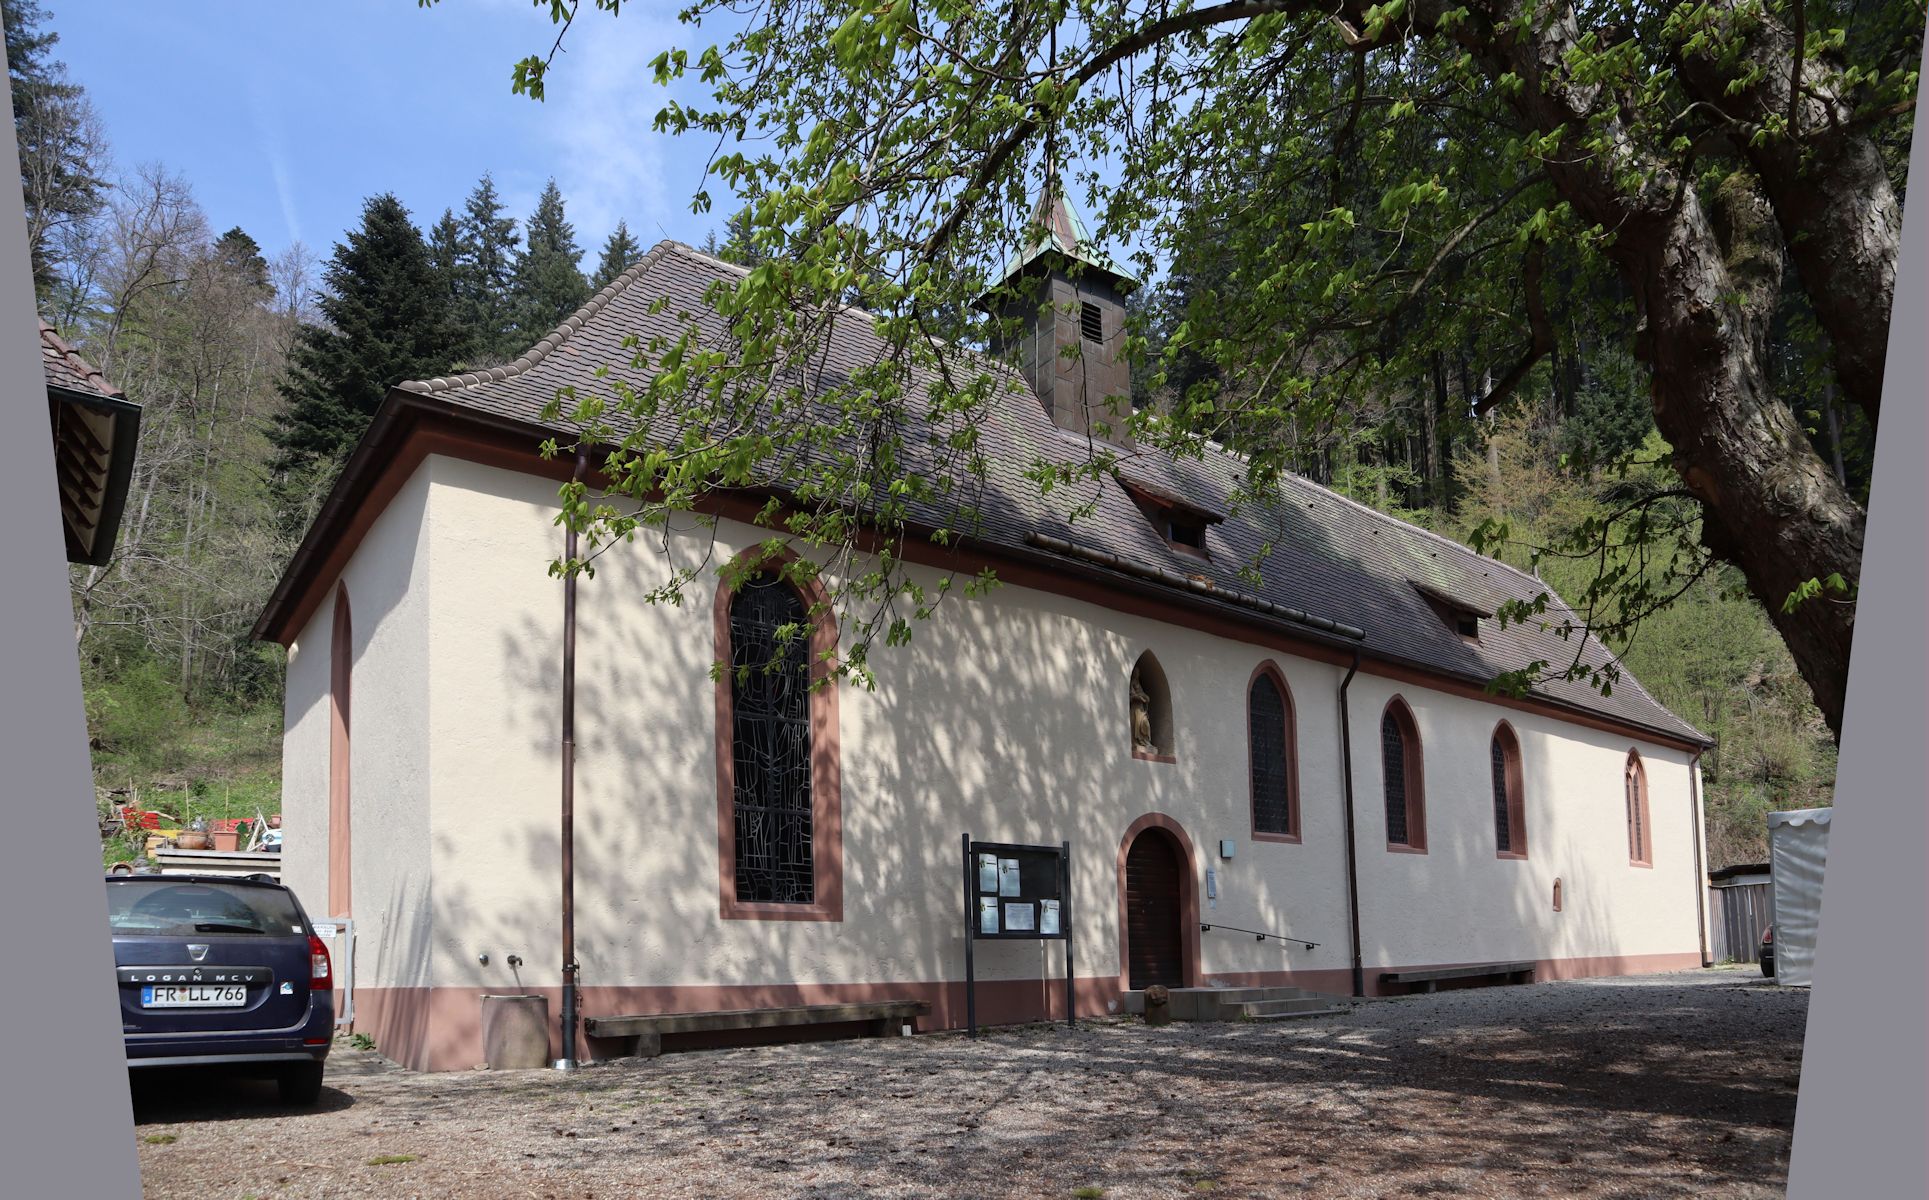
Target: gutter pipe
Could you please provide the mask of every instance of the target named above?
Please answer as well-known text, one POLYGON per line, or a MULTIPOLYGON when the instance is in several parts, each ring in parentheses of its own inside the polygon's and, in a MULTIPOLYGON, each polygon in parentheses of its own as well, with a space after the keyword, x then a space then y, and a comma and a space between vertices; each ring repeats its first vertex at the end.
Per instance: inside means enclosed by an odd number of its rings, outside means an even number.
POLYGON ((1699 783, 1701 773, 1700 764, 1705 748, 1696 752, 1690 763, 1691 818, 1694 847, 1694 864, 1695 908, 1697 919, 1701 967, 1707 968, 1713 965, 1709 950, 1707 925, 1708 887, 1703 858, 1704 816, 1702 810, 1699 783))
MULTIPOLYGON (((575 735, 575 661, 577 572, 566 569, 564 579, 561 763, 561 833, 562 1011, 561 1015, 562 1057, 556 1065, 565 1071, 577 1068, 576 1047, 578 1024, 578 965, 575 953, 573 835, 575 735)), ((566 568, 576 559, 579 546, 577 529, 570 522, 566 534, 566 568)), ((586 452, 579 446, 571 483, 580 484, 586 467, 586 452)))
POLYGON ((1348 691, 1361 663, 1361 647, 1355 643, 1352 663, 1339 688, 1339 701, 1342 741, 1342 761, 1349 914, 1350 927, 1352 996, 1365 997, 1357 874, 1357 858, 1355 828, 1355 813, 1348 691))

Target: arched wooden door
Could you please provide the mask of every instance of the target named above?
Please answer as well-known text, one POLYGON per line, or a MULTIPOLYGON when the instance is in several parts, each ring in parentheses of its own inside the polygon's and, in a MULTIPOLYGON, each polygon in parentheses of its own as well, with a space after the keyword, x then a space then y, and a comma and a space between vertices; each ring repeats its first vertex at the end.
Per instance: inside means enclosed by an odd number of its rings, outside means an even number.
POLYGON ((1139 990, 1155 984, 1178 988, 1184 984, 1183 892, 1185 867, 1174 841, 1160 829, 1145 829, 1133 840, 1125 860, 1127 971, 1130 989, 1139 990))

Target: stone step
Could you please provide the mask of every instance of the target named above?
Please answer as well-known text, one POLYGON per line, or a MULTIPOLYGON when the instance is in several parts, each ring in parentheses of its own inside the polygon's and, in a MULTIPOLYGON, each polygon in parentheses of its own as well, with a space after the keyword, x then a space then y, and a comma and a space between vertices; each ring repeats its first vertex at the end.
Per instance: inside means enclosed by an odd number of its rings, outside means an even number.
POLYGON ((1297 1011, 1270 1013, 1253 1016, 1250 1019, 1256 1022, 1278 1022, 1333 1015, 1342 1015, 1351 1011, 1351 1006, 1331 1006, 1297 1011))
MULTIPOLYGON (((1319 993, 1297 987, 1283 986, 1176 988, 1169 991, 1169 1011, 1172 1019, 1184 1021, 1227 1021, 1264 1013, 1264 1007, 1250 1014, 1245 1011, 1249 1006, 1294 1005, 1335 1008, 1343 1011, 1354 1003, 1353 998, 1319 993)), ((1141 1015, 1145 1012, 1143 991, 1129 991, 1124 994, 1122 1008, 1126 1014, 1141 1015)))
POLYGON ((1309 995, 1298 997, 1252 1001, 1236 1006, 1239 1014, 1251 1018, 1276 1015, 1285 1015, 1318 1011, 1332 1011, 1338 1009, 1328 998, 1309 995))

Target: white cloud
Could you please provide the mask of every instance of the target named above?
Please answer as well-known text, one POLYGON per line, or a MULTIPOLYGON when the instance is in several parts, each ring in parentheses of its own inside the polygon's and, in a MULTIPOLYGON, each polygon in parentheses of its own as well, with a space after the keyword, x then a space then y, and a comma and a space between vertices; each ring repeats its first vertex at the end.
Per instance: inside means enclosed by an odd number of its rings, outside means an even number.
POLYGON ((258 66, 249 72, 250 107, 258 143, 267 162, 287 235, 291 244, 303 242, 299 218, 296 211, 294 182, 285 150, 285 142, 275 110, 273 97, 258 66))
MULTIPOLYGON (((586 11, 572 27, 547 77, 541 136, 554 138, 550 161, 589 266, 604 239, 621 218, 646 245, 660 236, 689 235, 688 197, 697 186, 701 160, 691 163, 695 137, 688 148, 653 130, 654 119, 668 97, 651 76, 649 62, 672 45, 689 47, 706 33, 629 10, 617 18, 586 11)), ((512 185, 516 195, 528 192, 518 215, 527 216, 545 179, 523 179, 519 171, 512 185)))

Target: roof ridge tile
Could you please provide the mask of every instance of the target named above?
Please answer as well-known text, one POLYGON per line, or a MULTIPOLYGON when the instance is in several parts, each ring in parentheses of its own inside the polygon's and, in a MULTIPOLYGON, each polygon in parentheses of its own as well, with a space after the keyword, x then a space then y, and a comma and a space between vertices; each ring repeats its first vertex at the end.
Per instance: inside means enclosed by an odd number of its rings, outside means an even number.
POLYGON ((400 382, 396 385, 399 389, 419 394, 432 394, 474 386, 486 382, 499 382, 522 374, 538 364, 602 310, 617 296, 639 280, 661 262, 666 249, 682 245, 665 238, 651 248, 635 263, 602 288, 534 346, 510 364, 485 369, 486 378, 480 378, 473 372, 400 382))

